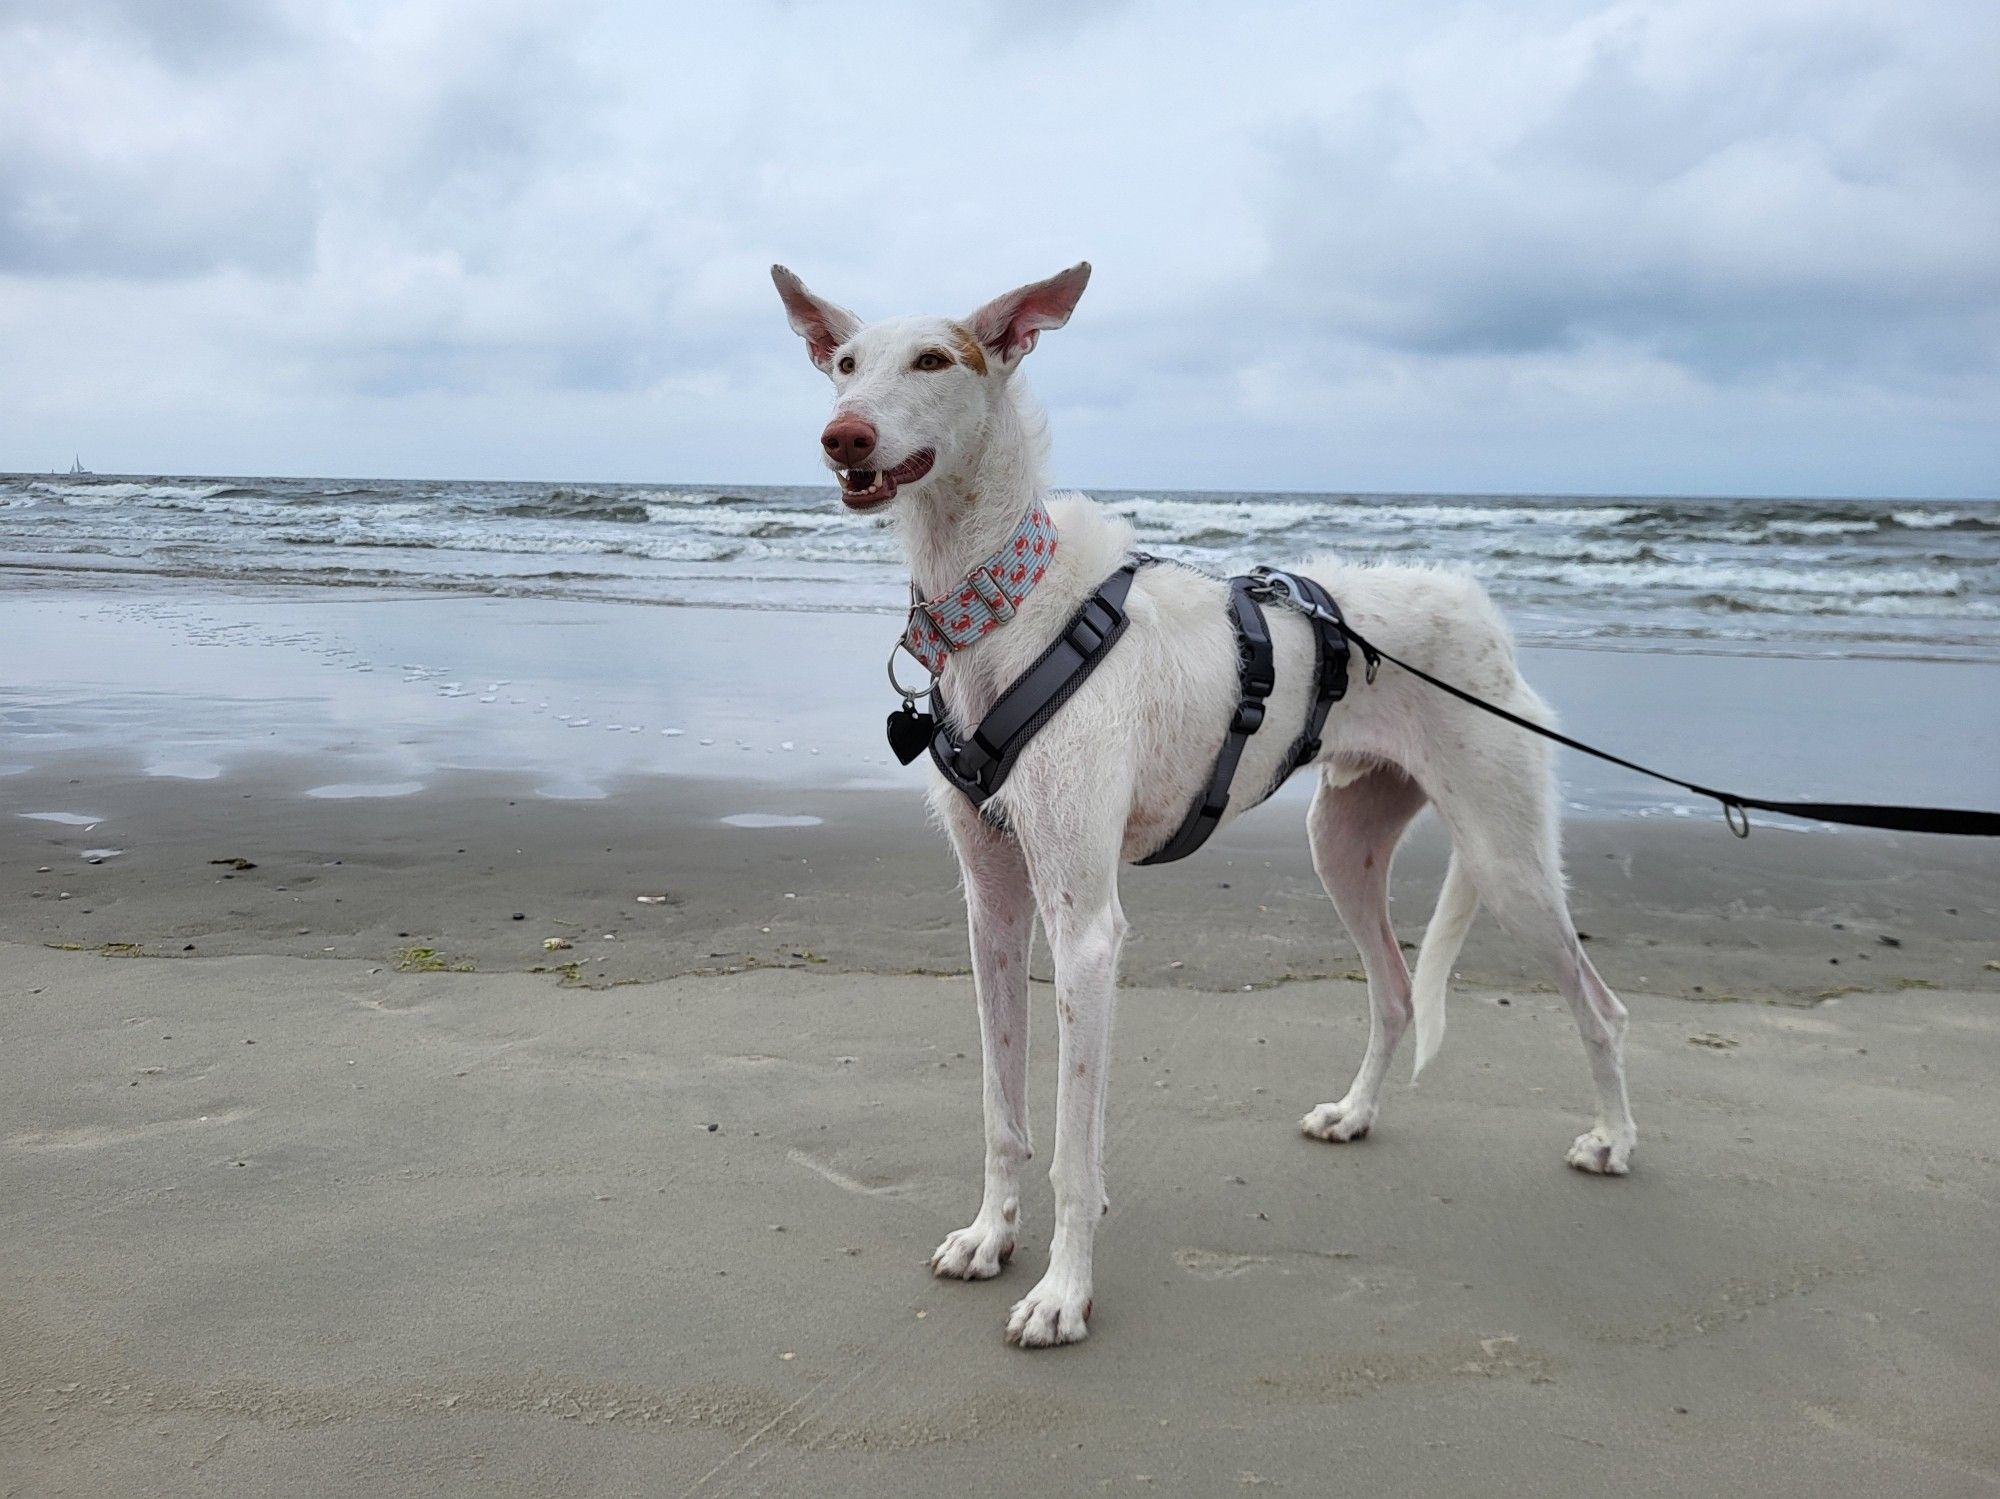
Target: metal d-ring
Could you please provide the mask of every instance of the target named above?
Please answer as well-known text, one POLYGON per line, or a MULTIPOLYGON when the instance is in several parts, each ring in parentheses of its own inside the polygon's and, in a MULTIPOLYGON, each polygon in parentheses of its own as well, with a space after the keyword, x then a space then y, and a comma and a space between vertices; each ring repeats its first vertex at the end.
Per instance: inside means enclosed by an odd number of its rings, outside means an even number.
POLYGON ((1740 839, 1748 839, 1750 832, 1750 824, 1747 807, 1740 803, 1730 799, 1723 799, 1723 806, 1725 821, 1730 831, 1740 839))
MULTIPOLYGON (((893 647, 887 661, 887 674, 892 687, 903 699, 906 705, 912 709, 919 698, 928 697, 935 688, 940 675, 926 667, 929 672, 929 680, 922 688, 912 689, 901 683, 896 674, 895 665, 898 653, 908 651, 907 642, 899 638, 893 647)), ((921 660, 911 652, 912 658, 921 660)))

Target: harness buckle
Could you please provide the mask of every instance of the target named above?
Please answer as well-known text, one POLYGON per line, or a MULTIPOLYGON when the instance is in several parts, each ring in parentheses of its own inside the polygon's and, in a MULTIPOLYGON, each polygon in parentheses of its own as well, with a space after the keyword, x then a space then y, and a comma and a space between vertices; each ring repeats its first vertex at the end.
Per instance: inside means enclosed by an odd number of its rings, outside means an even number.
POLYGON ((1124 619, 1121 612, 1100 597, 1093 595, 1085 604, 1064 635, 1064 641, 1085 658, 1091 657, 1124 619))
POLYGON ((1259 697, 1244 698, 1237 704, 1230 726, 1230 733, 1242 735, 1254 734, 1259 728, 1265 717, 1265 704, 1259 697))

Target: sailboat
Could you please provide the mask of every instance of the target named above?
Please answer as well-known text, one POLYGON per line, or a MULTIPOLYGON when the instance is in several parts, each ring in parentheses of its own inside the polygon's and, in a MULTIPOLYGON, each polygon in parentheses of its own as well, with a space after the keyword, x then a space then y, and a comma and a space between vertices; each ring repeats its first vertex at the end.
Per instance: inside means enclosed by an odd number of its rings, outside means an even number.
POLYGON ((73 461, 72 468, 68 471, 71 476, 89 475, 93 472, 81 466, 80 455, 73 455, 73 461))

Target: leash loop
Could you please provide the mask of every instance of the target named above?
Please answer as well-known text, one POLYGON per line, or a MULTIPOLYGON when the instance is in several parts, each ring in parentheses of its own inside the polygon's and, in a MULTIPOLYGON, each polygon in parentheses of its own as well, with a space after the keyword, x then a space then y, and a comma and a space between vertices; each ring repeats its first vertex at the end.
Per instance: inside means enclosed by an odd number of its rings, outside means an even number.
POLYGON ((1748 840, 1751 826, 1747 808, 1741 803, 1732 798, 1725 797, 1721 799, 1726 825, 1737 838, 1748 840))

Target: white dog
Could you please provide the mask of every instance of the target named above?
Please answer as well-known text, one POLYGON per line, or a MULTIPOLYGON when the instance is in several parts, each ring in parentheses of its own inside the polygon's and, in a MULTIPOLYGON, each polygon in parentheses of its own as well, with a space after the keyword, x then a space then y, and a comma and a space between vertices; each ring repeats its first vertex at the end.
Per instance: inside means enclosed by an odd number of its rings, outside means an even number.
MULTIPOLYGON (((1060 1078, 1052 1181, 1057 1213, 1048 1271, 1009 1314, 1009 1341, 1040 1347, 1084 1339, 1092 1307, 1093 1246, 1106 1199, 1102 1147, 1118 957, 1126 924, 1118 894, 1119 863, 1145 857, 1171 836, 1206 783, 1239 695, 1237 647, 1224 584, 1184 568, 1145 567, 1128 598, 1129 628, 1078 692, 1028 745, 983 814, 935 771, 930 797, 961 862, 983 1046, 985 1185, 977 1216, 937 1248, 930 1265, 938 1276, 977 1279, 998 1275, 1021 1234, 1019 1174, 1032 1153, 1026 1106, 1028 955, 1037 916, 1052 950, 1060 1023, 1060 1078)), ((1567 909, 1549 750, 1545 744, 1388 666, 1334 707, 1325 728, 1308 828, 1315 868, 1363 958, 1372 1016, 1365 1058, 1347 1093, 1305 1115, 1302 1130, 1323 1141, 1358 1141, 1375 1123, 1390 1056, 1414 1016, 1419 1072, 1441 1043, 1447 977, 1480 902, 1549 965, 1581 1032, 1598 1094, 1597 1122, 1569 1148, 1568 1163, 1587 1172, 1624 1175, 1635 1140, 1622 1063, 1627 1013, 1580 946, 1567 909), (1390 861, 1407 826, 1428 801, 1449 830, 1454 853, 1412 979, 1389 920, 1390 861)), ((1058 540, 1031 593, 941 665, 941 684, 957 724, 970 727, 1041 653, 1134 546, 1130 527, 1080 495, 1049 497, 1044 486, 1045 422, 1016 375, 1040 333, 1066 324, 1090 276, 1086 263, 993 300, 963 320, 916 316, 868 324, 773 267, 790 323, 837 392, 821 447, 854 511, 890 507, 920 596, 958 589, 1045 502, 1058 540)), ((1297 568, 1326 587, 1355 628, 1387 652, 1540 723, 1550 714, 1517 673, 1509 631, 1478 584, 1463 575, 1417 566, 1363 566, 1319 556, 1297 568)), ((1247 741, 1235 786, 1267 787, 1306 716, 1314 658, 1309 621, 1270 609, 1277 684, 1268 701, 1269 725, 1247 741)))

